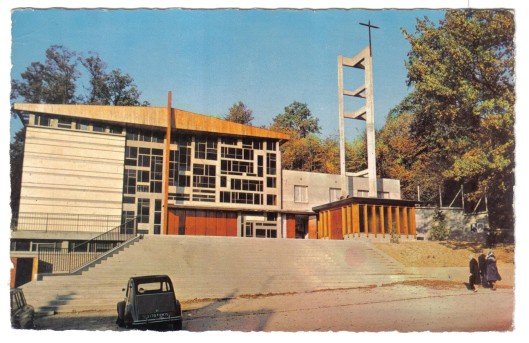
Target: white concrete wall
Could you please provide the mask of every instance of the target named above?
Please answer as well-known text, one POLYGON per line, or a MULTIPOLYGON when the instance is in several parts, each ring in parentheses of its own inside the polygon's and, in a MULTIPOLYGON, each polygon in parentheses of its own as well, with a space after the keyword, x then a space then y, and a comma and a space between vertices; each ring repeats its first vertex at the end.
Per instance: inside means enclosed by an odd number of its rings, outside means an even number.
POLYGON ((120 216, 122 209, 122 196, 124 165, 125 136, 28 126, 27 128, 24 157, 20 206, 20 212, 60 214, 78 214, 120 216))
POLYGON ((330 202, 330 189, 335 188, 339 189, 341 186, 340 175, 317 173, 287 170, 283 170, 282 181, 283 182, 282 189, 283 200, 282 209, 284 211, 297 211, 312 212, 313 207, 325 204, 330 202), (295 186, 307 186, 307 202, 295 202, 295 197, 294 190, 295 186))
MULTIPOLYGON (((283 181, 282 186, 283 204, 282 211, 298 211, 311 212, 314 207, 338 200, 330 198, 330 189, 333 188, 337 189, 341 188, 340 175, 298 171, 283 170, 282 175, 283 181), (294 201, 294 188, 296 185, 301 186, 307 186, 308 200, 303 203, 294 201)), ((400 181, 392 179, 377 179, 377 187, 379 192, 387 192, 390 199, 400 199, 400 181)), ((369 182, 368 178, 362 177, 349 177, 349 195, 356 197, 367 197, 367 195, 360 195, 359 191, 368 191, 369 186, 369 182)))

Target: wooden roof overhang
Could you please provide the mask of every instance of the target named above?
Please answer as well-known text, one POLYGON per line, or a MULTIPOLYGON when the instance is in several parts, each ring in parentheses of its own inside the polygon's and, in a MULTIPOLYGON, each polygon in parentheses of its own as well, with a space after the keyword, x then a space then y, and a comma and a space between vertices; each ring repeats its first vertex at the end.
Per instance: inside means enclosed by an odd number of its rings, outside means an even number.
MULTIPOLYGON (((45 104, 15 103, 13 109, 18 112, 37 113, 99 121, 108 123, 140 128, 163 131, 167 129, 167 117, 168 109, 164 107, 118 106, 66 104, 45 104)), ((207 134, 217 134, 244 137, 255 137, 281 141, 289 140, 289 136, 279 132, 232 122, 208 116, 172 108, 172 130, 179 130, 207 134)))
POLYGON ((339 208, 350 205, 355 204, 375 205, 392 206, 415 207, 416 204, 420 204, 422 202, 410 200, 392 199, 369 198, 363 197, 350 197, 322 205, 313 207, 313 211, 317 213, 317 212, 339 208))

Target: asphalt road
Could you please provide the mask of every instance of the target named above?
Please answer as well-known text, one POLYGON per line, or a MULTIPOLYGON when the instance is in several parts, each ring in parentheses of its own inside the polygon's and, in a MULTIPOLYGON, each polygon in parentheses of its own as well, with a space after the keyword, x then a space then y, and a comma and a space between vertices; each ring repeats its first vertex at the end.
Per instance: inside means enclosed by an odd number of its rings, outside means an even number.
MULTIPOLYGON (((480 289, 475 293, 465 289, 463 285, 455 284, 449 287, 418 286, 396 284, 390 286, 277 295, 258 296, 232 299, 212 302, 202 302, 185 305, 183 330, 191 332, 221 331, 264 332, 278 331, 285 332, 316 331, 382 332, 390 331, 409 332, 442 332, 511 331, 513 327, 514 293, 512 288, 501 288, 495 291, 488 289, 480 289)), ((114 313, 78 313, 76 314, 61 314, 38 318, 35 324, 37 330, 97 330, 130 331, 116 327, 114 313)), ((164 327, 154 329, 164 331, 164 327)))

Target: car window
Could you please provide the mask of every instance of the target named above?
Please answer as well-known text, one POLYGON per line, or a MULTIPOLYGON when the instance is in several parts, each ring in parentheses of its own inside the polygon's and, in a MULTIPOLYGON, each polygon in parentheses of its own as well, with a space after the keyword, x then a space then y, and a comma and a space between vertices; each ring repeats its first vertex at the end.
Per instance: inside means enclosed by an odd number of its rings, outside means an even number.
POLYGON ((138 294, 146 294, 153 293, 168 292, 172 291, 170 284, 166 281, 157 281, 155 282, 151 282, 139 283, 137 284, 137 288, 136 290, 138 294))
POLYGON ((21 292, 13 292, 11 298, 11 308, 13 309, 17 309, 23 307, 25 303, 24 300, 23 296, 21 292))

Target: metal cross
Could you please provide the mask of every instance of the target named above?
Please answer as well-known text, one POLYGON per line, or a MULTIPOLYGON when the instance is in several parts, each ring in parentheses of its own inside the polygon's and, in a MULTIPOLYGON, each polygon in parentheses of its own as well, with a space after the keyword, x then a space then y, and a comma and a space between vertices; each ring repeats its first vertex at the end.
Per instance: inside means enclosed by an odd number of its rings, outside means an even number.
POLYGON ((363 23, 358 23, 361 25, 366 26, 368 27, 369 35, 369 40, 370 56, 372 56, 371 38, 371 28, 374 28, 379 29, 379 27, 372 25, 371 26, 370 19, 367 24, 363 23))

